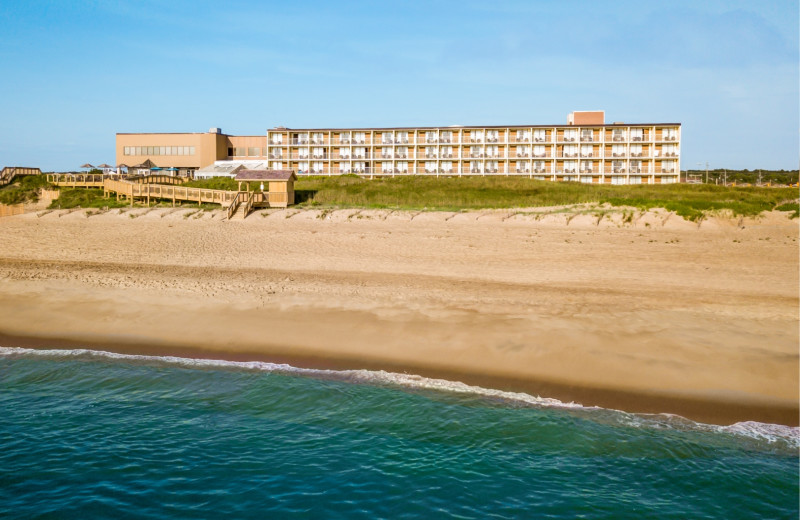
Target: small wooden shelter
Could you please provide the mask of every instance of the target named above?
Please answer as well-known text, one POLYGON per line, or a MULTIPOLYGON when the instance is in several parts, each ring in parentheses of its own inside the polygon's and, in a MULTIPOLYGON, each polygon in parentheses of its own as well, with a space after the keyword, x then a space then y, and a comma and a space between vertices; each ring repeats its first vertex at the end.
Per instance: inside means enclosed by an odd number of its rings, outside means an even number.
POLYGON ((293 171, 289 170, 239 170, 236 174, 235 179, 238 183, 239 191, 243 191, 242 184, 246 184, 246 191, 250 191, 251 183, 258 183, 256 193, 260 193, 253 205, 259 207, 285 207, 294 204, 294 182, 297 178, 293 171))

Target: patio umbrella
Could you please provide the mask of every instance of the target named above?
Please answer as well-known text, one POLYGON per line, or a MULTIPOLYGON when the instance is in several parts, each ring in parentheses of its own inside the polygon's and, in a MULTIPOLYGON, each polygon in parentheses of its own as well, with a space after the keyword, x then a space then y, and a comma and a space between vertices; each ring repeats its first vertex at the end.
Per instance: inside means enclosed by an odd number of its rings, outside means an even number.
POLYGON ((98 164, 97 168, 112 168, 114 167, 108 164, 104 163, 99 165, 98 164))
POLYGON ((80 167, 83 168, 91 169, 95 167, 94 166, 88 163, 85 164, 80 167))

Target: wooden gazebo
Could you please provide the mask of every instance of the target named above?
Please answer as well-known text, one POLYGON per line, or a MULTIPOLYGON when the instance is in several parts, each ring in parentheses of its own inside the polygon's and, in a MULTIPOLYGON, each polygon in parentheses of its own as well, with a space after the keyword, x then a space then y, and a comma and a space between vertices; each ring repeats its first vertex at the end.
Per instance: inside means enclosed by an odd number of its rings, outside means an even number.
POLYGON ((253 205, 257 207, 284 207, 294 204, 294 182, 297 178, 293 171, 289 170, 241 170, 236 173, 235 179, 238 183, 238 190, 243 192, 241 184, 245 183, 247 193, 251 191, 251 183, 258 183, 256 192, 257 196, 253 205))

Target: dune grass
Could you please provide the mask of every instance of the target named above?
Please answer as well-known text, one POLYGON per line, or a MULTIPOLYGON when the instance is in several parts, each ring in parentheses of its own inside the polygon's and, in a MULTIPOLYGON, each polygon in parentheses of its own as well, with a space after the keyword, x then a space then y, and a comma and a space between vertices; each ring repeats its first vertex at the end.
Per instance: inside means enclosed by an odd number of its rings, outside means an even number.
POLYGON ((51 202, 49 209, 67 209, 79 207, 82 208, 117 208, 129 206, 129 203, 122 201, 117 201, 115 197, 103 198, 103 190, 91 188, 61 188, 59 198, 51 202))
POLYGON ((30 202, 36 202, 38 199, 39 190, 50 186, 45 175, 31 175, 27 176, 20 176, 15 178, 13 183, 0 189, 0 203, 7 204, 16 204, 30 202))
POLYGON ((300 178, 295 184, 296 200, 300 206, 351 207, 456 211, 470 209, 545 207, 593 203, 635 207, 643 210, 660 207, 673 211, 687 219, 697 220, 710 211, 729 210, 735 214, 749 216, 773 209, 779 204, 797 198, 797 190, 790 188, 727 187, 714 185, 590 185, 575 183, 559 183, 511 177, 475 177, 453 178, 407 177, 375 179, 364 179, 354 176, 300 178))

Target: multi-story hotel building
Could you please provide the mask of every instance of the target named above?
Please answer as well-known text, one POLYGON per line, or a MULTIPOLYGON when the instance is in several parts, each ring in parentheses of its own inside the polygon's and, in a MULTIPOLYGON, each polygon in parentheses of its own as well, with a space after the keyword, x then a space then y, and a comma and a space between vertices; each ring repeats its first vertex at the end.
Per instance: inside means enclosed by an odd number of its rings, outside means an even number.
POLYGON ((350 173, 373 176, 416 175, 522 175, 536 179, 617 184, 662 184, 678 182, 680 169, 680 123, 604 124, 604 112, 572 112, 566 125, 525 125, 368 128, 318 128, 292 129, 280 127, 267 130, 266 136, 227 136, 214 129, 208 134, 117 134, 117 161, 130 165, 149 159, 159 166, 173 166, 169 136, 197 135, 198 144, 180 163, 197 168, 226 161, 259 161, 274 170, 294 170, 300 175, 334 175, 350 173), (142 143, 153 141, 144 150, 132 143, 131 136, 142 143), (206 142, 215 146, 214 152, 208 152, 204 147, 206 142))

